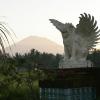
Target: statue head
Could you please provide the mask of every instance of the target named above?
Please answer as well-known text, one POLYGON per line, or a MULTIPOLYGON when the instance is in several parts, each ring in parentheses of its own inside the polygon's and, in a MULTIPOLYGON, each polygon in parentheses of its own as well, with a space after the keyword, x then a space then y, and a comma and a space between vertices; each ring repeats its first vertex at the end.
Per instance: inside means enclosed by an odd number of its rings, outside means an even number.
POLYGON ((51 22, 62 34, 63 39, 68 37, 68 36, 74 32, 75 32, 75 27, 70 23, 66 23, 64 24, 54 19, 50 19, 51 22))

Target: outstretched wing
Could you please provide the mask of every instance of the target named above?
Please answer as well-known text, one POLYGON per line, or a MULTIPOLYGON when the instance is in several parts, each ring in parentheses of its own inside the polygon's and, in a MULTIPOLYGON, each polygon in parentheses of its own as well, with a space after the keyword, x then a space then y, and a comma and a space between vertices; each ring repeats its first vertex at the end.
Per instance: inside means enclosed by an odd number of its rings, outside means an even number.
POLYGON ((95 46, 95 43, 96 45, 98 38, 99 40, 99 32, 97 24, 97 22, 98 21, 94 20, 94 16, 92 16, 89 14, 83 13, 85 14, 79 14, 82 16, 78 18, 81 20, 79 20, 79 24, 77 24, 76 29, 76 34, 80 35, 81 37, 85 39, 86 42, 87 40, 87 44, 89 48, 93 48, 91 47, 95 46))
POLYGON ((62 32, 62 33, 66 31, 66 29, 65 24, 62 23, 54 19, 49 19, 52 24, 61 32, 62 32))

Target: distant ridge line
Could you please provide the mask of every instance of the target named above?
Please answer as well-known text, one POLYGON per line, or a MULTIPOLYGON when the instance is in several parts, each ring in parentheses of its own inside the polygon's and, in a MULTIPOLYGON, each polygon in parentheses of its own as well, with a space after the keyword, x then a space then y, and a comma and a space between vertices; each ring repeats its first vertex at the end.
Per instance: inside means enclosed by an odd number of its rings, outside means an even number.
POLYGON ((64 52, 63 48, 64 47, 56 43, 51 40, 47 39, 49 38, 34 36, 31 36, 27 37, 23 39, 16 43, 15 42, 15 46, 13 45, 11 45, 11 50, 9 50, 9 47, 5 48, 6 52, 10 54, 12 53, 14 56, 15 54, 16 53, 24 54, 30 52, 31 49, 35 49, 39 51, 39 52, 43 52, 57 54, 57 53, 62 54, 63 54, 63 50, 64 52))

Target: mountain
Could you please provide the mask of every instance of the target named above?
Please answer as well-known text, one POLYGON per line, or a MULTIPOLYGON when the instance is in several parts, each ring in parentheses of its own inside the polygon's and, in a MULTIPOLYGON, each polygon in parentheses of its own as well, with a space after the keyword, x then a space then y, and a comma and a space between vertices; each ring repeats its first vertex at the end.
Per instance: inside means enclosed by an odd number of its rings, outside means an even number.
POLYGON ((28 37, 16 43, 14 44, 16 45, 11 45, 11 51, 8 46, 6 49, 6 52, 10 54, 14 54, 13 55, 17 52, 21 54, 27 53, 31 51, 30 50, 34 48, 35 49, 41 52, 51 53, 56 54, 58 53, 63 54, 63 46, 59 45, 56 43, 46 38, 39 37, 35 36, 32 36, 28 37))

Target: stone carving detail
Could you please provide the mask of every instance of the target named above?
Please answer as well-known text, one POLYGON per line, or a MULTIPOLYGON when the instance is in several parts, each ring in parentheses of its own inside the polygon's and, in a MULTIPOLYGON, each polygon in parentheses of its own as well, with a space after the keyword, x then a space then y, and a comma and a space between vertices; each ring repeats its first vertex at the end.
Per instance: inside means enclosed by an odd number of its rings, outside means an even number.
POLYGON ((80 14, 79 20, 79 24, 77 24, 75 28, 72 24, 73 23, 65 23, 65 24, 58 21, 54 19, 50 19, 51 23, 53 23, 53 24, 62 34, 63 41, 64 47, 64 59, 61 60, 59 64, 62 69, 62 67, 64 68, 73 67, 71 68, 76 67, 91 67, 92 63, 91 62, 86 60, 88 54, 90 49, 92 49, 96 44, 99 38, 99 31, 97 25, 97 21, 93 19, 95 18, 89 14, 83 13, 85 14, 80 14))

